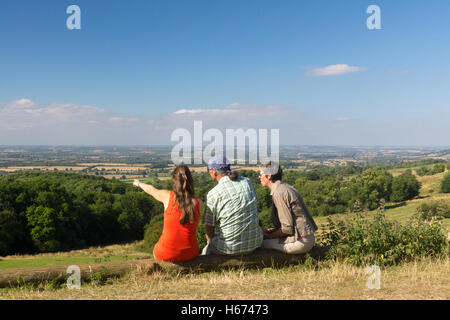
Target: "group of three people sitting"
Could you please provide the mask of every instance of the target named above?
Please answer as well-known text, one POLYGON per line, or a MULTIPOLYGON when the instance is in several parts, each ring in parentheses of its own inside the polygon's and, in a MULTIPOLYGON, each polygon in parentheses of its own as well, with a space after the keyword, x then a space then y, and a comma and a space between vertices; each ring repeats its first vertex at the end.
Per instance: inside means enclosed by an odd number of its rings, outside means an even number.
MULTIPOLYGON (((260 179, 261 185, 270 189, 273 202, 272 206, 271 219, 275 227, 262 230, 259 224, 256 194, 253 186, 249 179, 238 175, 236 171, 232 171, 229 163, 226 158, 217 156, 211 158, 208 163, 208 171, 212 179, 218 182, 216 186, 207 193, 206 204, 202 221, 205 226, 207 244, 202 251, 202 255, 216 254, 223 255, 240 255, 249 254, 259 247, 281 251, 288 254, 297 254, 310 252, 315 243, 314 232, 318 229, 301 196, 295 188, 281 181, 282 177, 282 169, 278 163, 270 162, 260 167, 260 179)), ((199 198, 195 197, 193 179, 188 167, 184 165, 177 165, 172 174, 173 190, 159 190, 151 185, 135 180, 134 186, 142 188, 145 192, 164 204, 164 223, 162 235, 154 248, 153 254, 156 259, 173 262, 180 262, 193 259, 199 255, 199 249, 196 233, 201 214, 200 212, 201 202, 199 198)))

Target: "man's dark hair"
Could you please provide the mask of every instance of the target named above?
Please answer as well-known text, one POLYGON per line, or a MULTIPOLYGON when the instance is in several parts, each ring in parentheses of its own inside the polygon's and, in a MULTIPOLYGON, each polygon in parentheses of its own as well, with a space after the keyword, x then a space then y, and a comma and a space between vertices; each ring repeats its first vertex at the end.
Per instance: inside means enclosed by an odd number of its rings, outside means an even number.
POLYGON ((216 170, 219 174, 223 176, 228 175, 231 181, 236 181, 239 176, 239 172, 237 171, 228 171, 224 168, 220 168, 219 170, 216 170))

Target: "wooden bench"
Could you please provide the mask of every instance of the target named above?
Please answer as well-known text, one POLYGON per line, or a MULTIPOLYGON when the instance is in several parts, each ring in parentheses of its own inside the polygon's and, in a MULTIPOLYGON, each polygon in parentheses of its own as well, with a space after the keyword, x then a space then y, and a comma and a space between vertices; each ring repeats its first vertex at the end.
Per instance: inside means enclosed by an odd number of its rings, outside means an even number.
MULTIPOLYGON (((322 259, 330 247, 323 247, 315 246, 308 254, 290 255, 276 251, 259 248, 249 255, 235 256, 225 256, 217 255, 199 256, 192 260, 179 263, 175 263, 160 261, 153 258, 149 258, 121 261, 79 264, 81 280, 85 281, 93 277, 93 275, 98 274, 104 279, 121 276, 130 271, 139 270, 148 273, 156 271, 174 271, 183 273, 194 272, 203 272, 234 268, 249 268, 280 267, 288 265, 302 264, 308 256, 316 260, 322 259)), ((18 286, 19 284, 40 283, 48 281, 58 280, 63 282, 67 280, 70 275, 67 271, 68 265, 63 265, 59 266, 53 266, 26 268, 20 268, 0 270, 0 287, 18 286)))

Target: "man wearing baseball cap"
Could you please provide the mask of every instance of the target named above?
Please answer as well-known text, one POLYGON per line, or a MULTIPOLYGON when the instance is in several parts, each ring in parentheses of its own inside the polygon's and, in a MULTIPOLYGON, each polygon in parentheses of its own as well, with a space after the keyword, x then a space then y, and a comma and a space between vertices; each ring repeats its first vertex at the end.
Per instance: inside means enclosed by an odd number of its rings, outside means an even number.
POLYGON ((261 246, 263 238, 263 232, 259 225, 256 195, 254 188, 249 179, 245 177, 238 176, 237 172, 231 171, 231 166, 227 159, 221 156, 215 156, 208 160, 208 171, 212 179, 219 183, 207 193, 206 206, 203 218, 203 223, 205 226, 206 236, 208 244, 203 250, 202 254, 238 255, 251 253, 257 248, 261 246))
POLYGON ((281 181, 282 177, 282 170, 278 162, 270 162, 260 167, 260 181, 262 186, 270 189, 273 202, 272 207, 271 218, 275 228, 270 228, 264 231, 263 248, 277 250, 289 254, 299 254, 309 252, 313 247, 315 243, 314 233, 318 228, 298 191, 292 186, 281 181))

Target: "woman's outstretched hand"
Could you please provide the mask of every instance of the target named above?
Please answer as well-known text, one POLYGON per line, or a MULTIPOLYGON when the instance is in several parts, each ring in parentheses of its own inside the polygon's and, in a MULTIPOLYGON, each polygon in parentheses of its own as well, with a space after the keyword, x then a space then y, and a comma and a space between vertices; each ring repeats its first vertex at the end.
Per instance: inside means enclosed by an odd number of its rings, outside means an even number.
POLYGON ((133 183, 133 186, 136 187, 140 187, 140 181, 135 179, 133 183))

